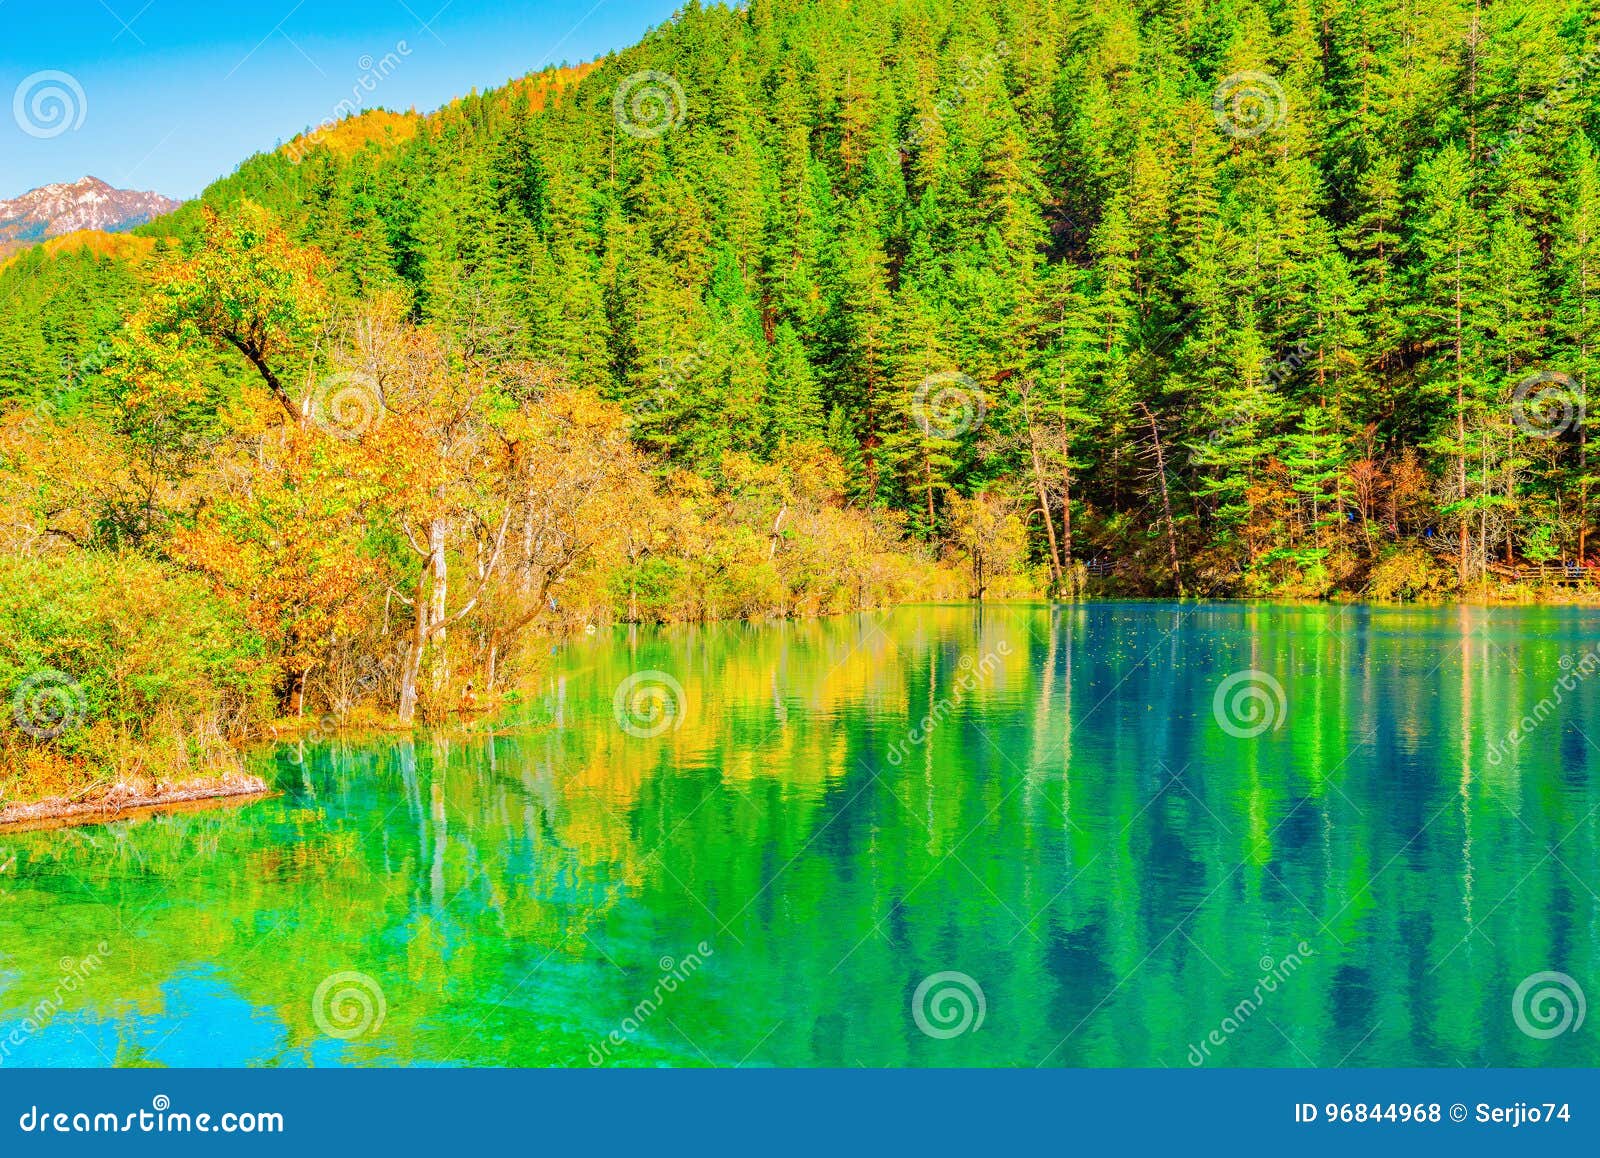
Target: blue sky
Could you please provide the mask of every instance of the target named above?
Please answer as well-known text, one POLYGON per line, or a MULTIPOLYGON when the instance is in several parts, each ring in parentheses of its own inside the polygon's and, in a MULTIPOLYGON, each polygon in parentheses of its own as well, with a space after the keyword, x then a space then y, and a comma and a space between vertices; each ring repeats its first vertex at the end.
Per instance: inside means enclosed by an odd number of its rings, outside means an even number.
POLYGON ((490 88, 549 64, 587 60, 633 43, 677 9, 677 0, 266 0, 255 3, 189 0, 0 0, 0 200, 41 185, 91 174, 116 185, 190 198, 245 159, 327 119, 373 69, 388 72, 364 98, 367 106, 428 111, 472 89, 490 88))

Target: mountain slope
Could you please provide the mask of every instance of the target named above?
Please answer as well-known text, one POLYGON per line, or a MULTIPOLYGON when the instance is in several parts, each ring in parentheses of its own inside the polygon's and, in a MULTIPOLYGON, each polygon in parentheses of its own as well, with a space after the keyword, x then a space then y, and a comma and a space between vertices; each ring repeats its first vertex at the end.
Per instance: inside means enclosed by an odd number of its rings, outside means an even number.
MULTIPOLYGON (((913 533, 939 540, 969 531, 974 495, 1002 495, 1022 509, 1031 558, 1062 582, 1076 559, 1098 561, 1128 590, 1319 594, 1338 588, 1416 596, 1477 580, 1507 560, 1588 558, 1600 536, 1600 486, 1577 402, 1600 363, 1600 72, 1592 64, 1600 17, 1553 0, 1484 7, 1457 0, 1428 7, 1360 0, 1320 9, 1297 0, 1106 6, 1089 0, 754 0, 735 8, 689 2, 675 21, 564 84, 547 75, 464 98, 378 141, 363 122, 245 162, 192 205, 138 232, 175 240, 248 198, 330 259, 334 288, 351 298, 384 292, 488 361, 532 360, 625 406, 638 444, 709 476, 735 456, 771 461, 784 447, 822 438, 844 460, 851 499, 903 512, 913 533)), ((47 273, 18 266, 0 286, 86 314, 47 273)), ((47 350, 0 371, 20 394, 63 354, 54 330, 47 350)))
POLYGON ((30 244, 79 231, 123 232, 176 210, 182 203, 155 193, 117 189, 91 175, 75 182, 46 185, 11 200, 0 201, 0 256, 30 244))

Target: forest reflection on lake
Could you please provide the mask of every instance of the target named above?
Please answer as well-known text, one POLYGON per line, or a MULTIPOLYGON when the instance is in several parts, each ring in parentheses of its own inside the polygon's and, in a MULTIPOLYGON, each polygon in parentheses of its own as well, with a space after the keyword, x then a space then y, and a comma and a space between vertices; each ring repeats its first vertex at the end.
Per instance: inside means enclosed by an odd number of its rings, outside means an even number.
POLYGON ((0 838, 0 1033, 6 1065, 1194 1065, 1255 1066, 1596 1065, 1600 1044, 1593 1031, 1539 1038, 1520 1029, 1511 999, 1525 977, 1558 971, 1600 994, 1599 683, 1574 666, 1600 636, 1594 611, 1101 603, 919 607, 826 621, 606 633, 560 648, 542 693, 476 731, 284 747, 262 761, 283 795, 248 807, 0 838), (668 714, 619 727, 616 689, 637 672, 666 679, 668 714), (1543 722, 1519 744, 1504 739, 1543 700, 1543 722))

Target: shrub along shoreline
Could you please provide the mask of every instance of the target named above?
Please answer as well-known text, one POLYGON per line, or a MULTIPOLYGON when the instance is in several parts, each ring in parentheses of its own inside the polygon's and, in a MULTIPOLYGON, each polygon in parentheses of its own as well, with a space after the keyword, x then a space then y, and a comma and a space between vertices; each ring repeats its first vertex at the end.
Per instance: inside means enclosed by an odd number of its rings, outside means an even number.
POLYGON ((216 782, 220 787, 244 772, 234 745, 270 705, 270 666, 260 639, 198 578, 140 555, 77 552, 6 559, 0 566, 0 687, 7 692, 7 710, 0 732, 0 801, 14 803, 56 799, 64 809, 117 796, 144 799, 160 794, 164 785, 216 782))
MULTIPOLYGON (((310 730, 336 729, 357 738, 496 712, 503 705, 500 692, 479 693, 457 681, 425 687, 422 720, 404 721, 394 709, 398 688, 398 663, 371 664, 372 677, 345 683, 345 699, 335 701, 321 684, 302 695, 300 715, 285 715, 275 694, 283 673, 258 634, 195 574, 136 554, 75 553, 0 561, 0 681, 9 710, 0 726, 0 829, 97 822, 170 807, 245 801, 271 793, 271 785, 246 771, 244 753, 251 747, 292 741, 310 730)), ((1337 599, 1340 605, 1600 606, 1600 587, 1534 588, 1503 583, 1463 594, 1428 587, 1411 600, 1337 599)), ((1022 601, 1038 601, 1036 576, 1022 574, 996 585, 1022 601)), ((950 598, 950 591, 903 591, 895 605, 950 598)), ((1082 601, 1128 598, 1093 582, 1082 601)), ((570 634, 556 619, 537 639, 570 634)), ((524 677, 538 673, 537 662, 513 665, 524 677)))

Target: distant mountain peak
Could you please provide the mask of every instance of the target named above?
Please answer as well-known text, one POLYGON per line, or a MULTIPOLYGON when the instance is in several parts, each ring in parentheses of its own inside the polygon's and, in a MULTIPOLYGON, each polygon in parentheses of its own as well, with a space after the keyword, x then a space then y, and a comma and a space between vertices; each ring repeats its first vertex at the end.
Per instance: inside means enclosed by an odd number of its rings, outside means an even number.
POLYGON ((177 209, 181 202, 155 193, 118 189, 93 176, 86 176, 74 182, 45 185, 10 200, 0 200, 0 256, 41 241, 79 231, 123 232, 177 209))

